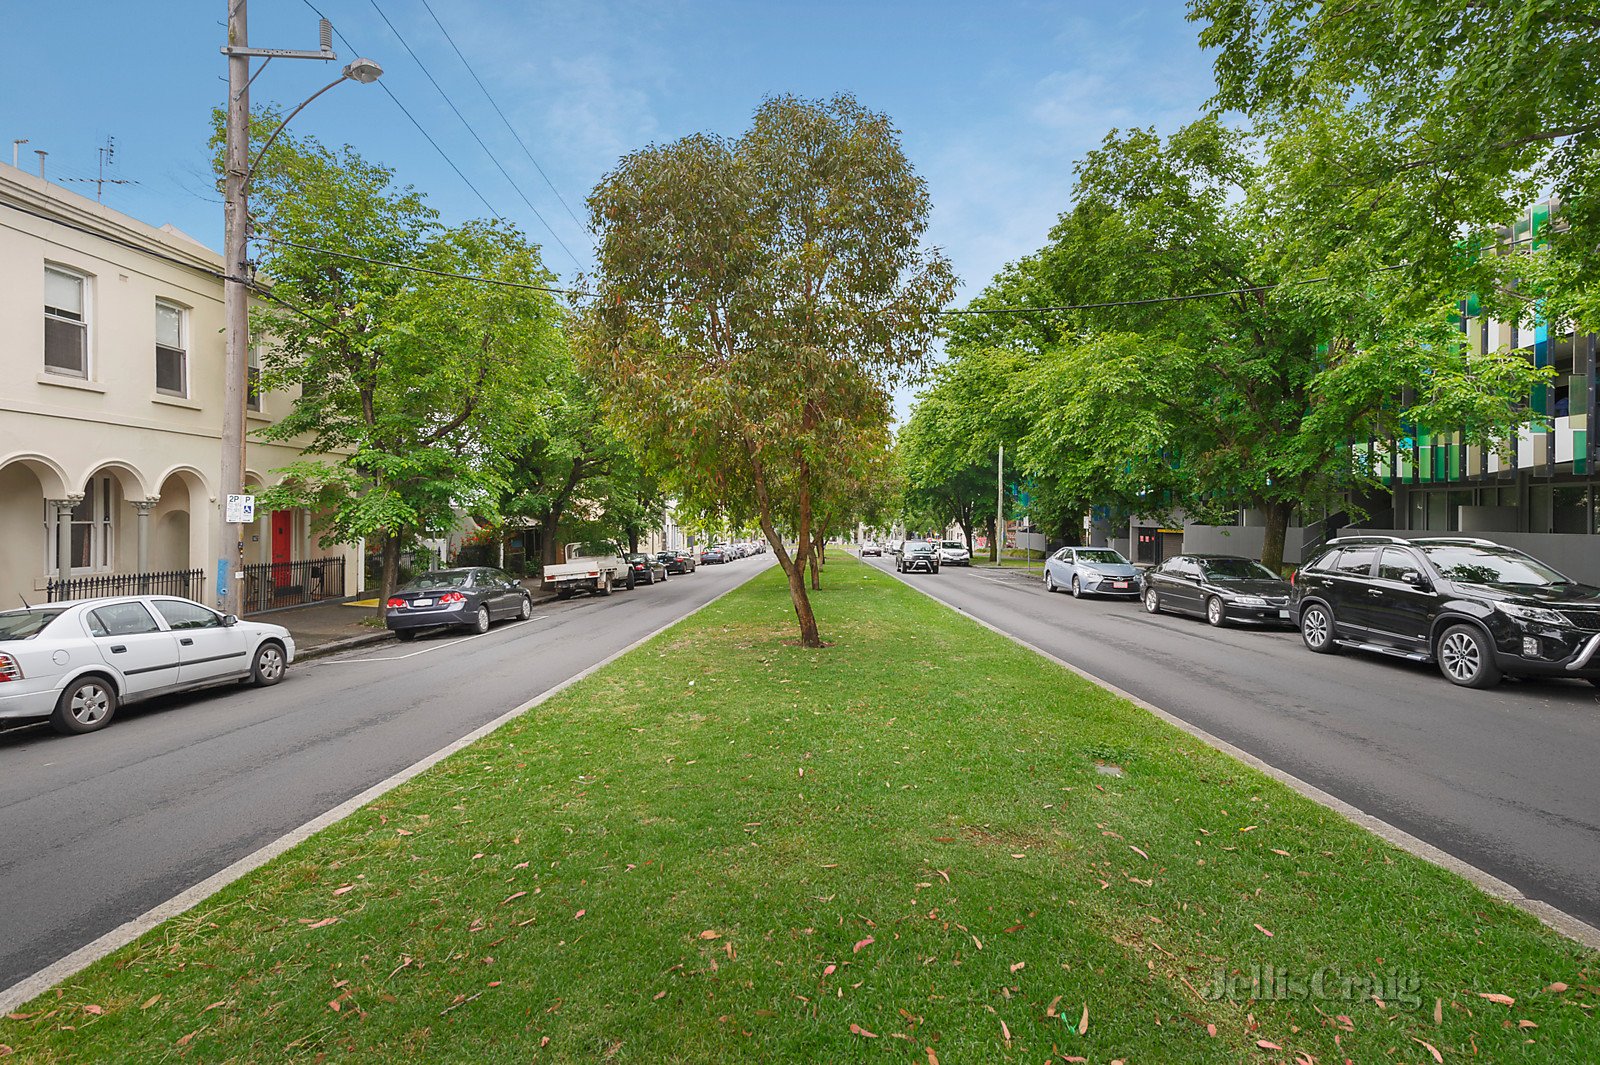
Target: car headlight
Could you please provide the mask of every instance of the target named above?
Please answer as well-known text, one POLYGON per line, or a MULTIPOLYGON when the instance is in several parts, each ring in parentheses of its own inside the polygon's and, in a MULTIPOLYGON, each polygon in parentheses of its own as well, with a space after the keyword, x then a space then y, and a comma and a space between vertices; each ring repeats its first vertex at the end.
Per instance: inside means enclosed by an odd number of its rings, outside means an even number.
POLYGON ((1265 606, 1266 602, 1262 597, 1250 595, 1235 596, 1232 601, 1238 605, 1247 606, 1265 606))
POLYGON ((1496 602, 1495 609, 1511 617, 1531 622, 1553 625, 1569 625, 1567 618, 1559 612, 1548 608, 1501 602, 1496 602))

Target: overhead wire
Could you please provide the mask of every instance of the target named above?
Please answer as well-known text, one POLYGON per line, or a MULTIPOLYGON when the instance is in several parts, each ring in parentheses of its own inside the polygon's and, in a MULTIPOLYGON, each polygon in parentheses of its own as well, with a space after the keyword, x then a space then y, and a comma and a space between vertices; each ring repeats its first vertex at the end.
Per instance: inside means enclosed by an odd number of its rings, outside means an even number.
POLYGON ((571 218, 581 228, 587 230, 586 224, 579 219, 521 137, 506 115, 477 74, 473 66, 467 59, 427 0, 420 1, 483 94, 530 161, 571 218))
POLYGON ((434 77, 411 46, 375 0, 368 0, 372 7, 401 44, 452 111, 529 209, 573 262, 574 266, 581 269, 583 265, 525 193, 448 94, 434 77))

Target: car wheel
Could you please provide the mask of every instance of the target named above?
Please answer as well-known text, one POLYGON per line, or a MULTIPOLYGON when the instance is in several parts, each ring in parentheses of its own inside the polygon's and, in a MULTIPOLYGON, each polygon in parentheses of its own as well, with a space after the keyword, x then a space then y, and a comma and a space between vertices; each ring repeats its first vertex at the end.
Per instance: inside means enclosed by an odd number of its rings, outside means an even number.
POLYGON ((270 640, 262 643, 256 652, 250 676, 251 683, 258 687, 274 686, 283 679, 287 666, 287 660, 284 647, 275 641, 270 640))
POLYGON ((60 734, 84 734, 107 727, 113 719, 118 703, 116 692, 111 682, 105 677, 90 675, 78 679, 64 689, 50 718, 50 725, 60 734))
POLYGON ((1227 618, 1224 604, 1220 597, 1214 596, 1208 598, 1206 605, 1206 618, 1209 624, 1215 627, 1223 627, 1227 625, 1227 618))
POLYGON ((1152 615, 1159 614, 1161 610, 1160 597, 1154 588, 1146 590, 1143 598, 1144 606, 1147 612, 1152 615))
POLYGON ((394 630, 394 634, 401 642, 409 642, 417 638, 418 630, 412 629, 402 629, 400 630, 394 630))
POLYGON ((1078 575, 1074 574, 1071 580, 1070 593, 1075 598, 1082 598, 1083 593, 1078 575))
POLYGON ((524 594, 521 598, 518 614, 518 619, 525 621, 529 619, 532 615, 532 604, 530 596, 524 594))
POLYGON ((593 593, 600 596, 609 596, 612 594, 611 579, 611 575, 608 572, 598 579, 593 593))
POLYGON ((1333 628, 1334 624, 1331 612, 1322 603, 1312 603, 1302 610, 1300 625, 1303 642, 1308 649, 1318 654, 1331 654, 1337 652, 1338 646, 1335 641, 1333 628))
POLYGON ((1046 570, 1044 581, 1046 593, 1053 593, 1058 590, 1054 580, 1053 575, 1050 571, 1046 570))
POLYGON ((1494 687, 1501 681, 1501 672, 1494 660, 1493 648, 1487 637, 1478 629, 1469 625, 1456 625, 1446 630, 1439 640, 1436 655, 1440 670, 1448 680, 1457 685, 1478 689, 1494 687))
POLYGON ((468 627, 475 633, 480 635, 489 631, 491 619, 487 605, 479 605, 473 620, 468 627))

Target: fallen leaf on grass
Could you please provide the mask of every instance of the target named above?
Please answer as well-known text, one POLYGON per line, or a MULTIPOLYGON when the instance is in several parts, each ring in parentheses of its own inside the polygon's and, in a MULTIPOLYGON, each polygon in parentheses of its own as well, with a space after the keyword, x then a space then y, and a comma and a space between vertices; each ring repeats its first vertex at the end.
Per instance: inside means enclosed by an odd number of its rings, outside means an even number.
POLYGON ((653 1001, 658 1001, 666 996, 667 991, 663 990, 656 993, 653 997, 653 1001))
POLYGON ((587 910, 581 909, 574 914, 574 920, 580 919, 585 916, 587 910))
POLYGON ((341 1011, 341 1002, 338 998, 330 1001, 327 1004, 330 1009, 336 1012, 341 1011))
POLYGON ((850 1033, 867 1038, 877 1038, 876 1034, 865 1029, 857 1024, 852 1022, 849 1027, 850 1033))
POLYGON ((1269 930, 1257 922, 1254 927, 1264 935, 1270 938, 1274 937, 1274 933, 1269 930))
POLYGON ((347 884, 338 888, 331 893, 336 897, 352 891, 355 885, 351 884, 347 884))
POLYGON ((822 975, 825 977, 833 974, 836 970, 837 966, 833 964, 829 964, 825 968, 822 975))
POLYGON ((1217 1034, 1217 1030, 1214 1023, 1208 1023, 1206 1027, 1207 1031, 1209 1037, 1215 1038, 1217 1034))
MULTIPOLYGON (((7 1045, 0 1044, 0 1057, 11 1056, 14 1052, 13 1048, 7 1045)), ((933 1056, 931 1047, 929 1053, 931 1065, 937 1065, 937 1059, 933 1056)))
POLYGON ((1011 1034, 1005 1021, 1001 1019, 1000 1024, 1003 1042, 1009 1048, 1011 1044, 1011 1034))
POLYGON ((1478 993, 1478 997, 1503 1005, 1510 1006, 1514 1004, 1515 999, 1507 995, 1495 993, 1478 993))
POLYGON ((200 1030, 195 1030, 181 1037, 177 1040, 175 1045, 181 1047, 185 1046, 198 1034, 200 1030))
POLYGON ((1010 966, 1010 972, 1015 973, 1024 968, 1026 964, 1025 962, 1019 961, 1020 962, 1014 963, 1010 966))
POLYGON ((226 1000, 219 1000, 210 1004, 209 1004, 203 1008, 202 1012, 207 1012, 225 1005, 226 1000))
POLYGON ((1085 1002, 1077 1030, 1079 1035, 1085 1035, 1087 1031, 1089 1018, 1089 1007, 1085 1002))
POLYGON ((706 929, 699 933, 699 939, 708 941, 717 939, 721 937, 720 933, 712 929, 706 929))
POLYGON ((1522 1019, 1518 1021, 1518 1027, 1524 1029, 1535 1029, 1539 1027, 1536 1023, 1528 1019, 1522 1019))
POLYGON ((527 895, 527 891, 518 891, 503 900, 502 905, 505 905, 523 896, 527 895))
POLYGON ((1282 1050, 1282 1047, 1271 1041, 1262 1039, 1256 1041, 1256 1045, 1261 1049, 1276 1050, 1282 1050))
POLYGON ((84 1011, 92 1015, 101 1015, 105 1012, 101 1006, 93 1004, 83 1006, 84 1011))
POLYGON ((513 868, 518 870, 523 869, 528 867, 530 863, 525 861, 515 865, 513 868))
POLYGON ((939 1065, 939 1060, 933 1047, 927 1047, 926 1050, 928 1061, 928 1065, 939 1065))
POLYGON ((309 919, 301 919, 302 922, 307 923, 308 929, 312 929, 324 927, 337 922, 340 918, 331 916, 314 922, 309 919))
POLYGON ((1272 852, 1281 856, 1290 856, 1289 852, 1281 849, 1273 848, 1272 852))
POLYGON ((869 936, 856 942, 853 947, 853 953, 859 953, 863 948, 872 944, 876 941, 873 936, 869 936))
POLYGON ((1149 860, 1149 856, 1145 851, 1138 847, 1133 845, 1129 845, 1129 849, 1146 859, 1149 860))
POLYGON ((485 857, 484 853, 480 852, 473 855, 471 860, 475 861, 481 859, 485 857))
POLYGON ((1555 982, 1543 989, 1547 992, 1560 993, 1568 990, 1568 985, 1563 982, 1555 982))
POLYGON ((158 1002, 163 996, 159 993, 146 1000, 141 1006, 141 1010, 147 1010, 158 1002))
POLYGON ((408 836, 414 834, 409 830, 400 828, 395 830, 398 835, 408 836))
POLYGON ((1424 1047, 1430 1054, 1438 1065, 1443 1065, 1444 1060, 1440 1051, 1434 1046, 1426 1041, 1416 1037, 1411 1037, 1413 1041, 1424 1047))
POLYGON ((1058 995, 1050 1003, 1046 1010, 1046 1017, 1057 1017, 1057 1007, 1063 996, 1058 995))
POLYGON ((1258 827, 1255 825, 1250 825, 1241 828, 1238 830, 1242 833, 1247 833, 1255 830, 1258 827))

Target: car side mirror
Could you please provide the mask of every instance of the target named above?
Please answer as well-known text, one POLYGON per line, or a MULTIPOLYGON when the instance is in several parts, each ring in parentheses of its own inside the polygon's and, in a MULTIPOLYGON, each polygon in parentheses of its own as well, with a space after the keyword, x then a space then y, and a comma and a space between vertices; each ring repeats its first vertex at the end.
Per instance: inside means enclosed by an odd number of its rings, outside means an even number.
POLYGON ((239 622, 239 618, 235 615, 231 614, 227 614, 222 617, 221 624, 225 627, 235 627, 239 622))
POLYGON ((1429 586, 1426 578, 1420 573, 1413 571, 1406 571, 1401 576, 1401 581, 1409 586, 1420 589, 1429 586))

